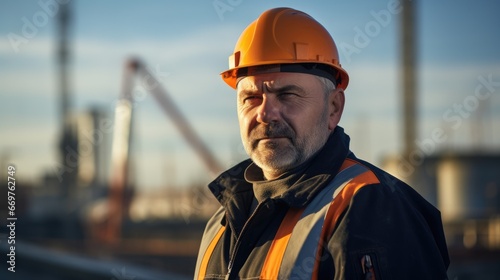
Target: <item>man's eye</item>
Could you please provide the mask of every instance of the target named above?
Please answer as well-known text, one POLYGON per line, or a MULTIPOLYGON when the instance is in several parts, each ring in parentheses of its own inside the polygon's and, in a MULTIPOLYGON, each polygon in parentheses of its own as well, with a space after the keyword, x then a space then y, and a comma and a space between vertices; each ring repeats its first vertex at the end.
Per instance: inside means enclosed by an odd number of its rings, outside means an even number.
POLYGON ((244 103, 249 102, 254 102, 261 99, 261 97, 257 96, 248 96, 244 98, 243 101, 244 103))
POLYGON ((280 93, 278 96, 281 98, 287 98, 291 97, 296 96, 296 94, 292 92, 282 92, 284 93, 280 93))

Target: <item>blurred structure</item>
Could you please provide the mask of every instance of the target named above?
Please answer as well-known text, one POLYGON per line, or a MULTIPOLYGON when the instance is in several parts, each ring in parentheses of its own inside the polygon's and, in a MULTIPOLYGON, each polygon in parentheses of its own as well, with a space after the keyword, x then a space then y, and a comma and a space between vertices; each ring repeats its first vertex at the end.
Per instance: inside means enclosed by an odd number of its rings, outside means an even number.
POLYGON ((392 174, 404 181, 408 182, 413 187, 430 202, 440 209, 446 229, 448 245, 451 249, 462 249, 479 248, 489 250, 500 250, 498 223, 500 216, 500 163, 500 152, 482 152, 478 151, 464 152, 447 152, 443 151, 424 157, 418 165, 412 166, 412 173, 402 173, 400 158, 386 158, 384 168, 392 174), (471 224, 477 225, 473 231, 471 224))
POLYGON ((416 74, 417 70, 416 59, 417 49, 416 51, 417 42, 415 25, 415 1, 401 1, 402 6, 401 27, 401 45, 402 77, 403 107, 403 124, 404 154, 409 154, 413 151, 415 146, 414 141, 416 138, 416 121, 417 117, 416 112, 416 87, 417 83, 416 74))
POLYGON ((126 62, 124 71, 122 91, 119 102, 116 104, 114 123, 114 135, 112 147, 110 188, 107 217, 104 224, 96 224, 94 232, 98 233, 96 237, 102 241, 113 244, 118 242, 121 237, 122 224, 124 219, 128 219, 129 212, 133 190, 130 183, 129 177, 130 171, 129 162, 130 144, 132 132, 133 106, 134 101, 132 94, 136 78, 138 83, 144 84, 153 96, 164 112, 174 123, 182 135, 204 162, 208 171, 215 175, 223 171, 223 169, 216 158, 208 148, 176 106, 173 101, 154 75, 152 74, 142 62, 137 59, 131 59, 126 62))
MULTIPOLYGON (((59 5, 58 22, 58 39, 57 60, 58 64, 60 104, 60 112, 61 130, 59 146, 60 154, 60 163, 63 165, 59 167, 58 176, 60 185, 59 192, 62 202, 59 204, 63 211, 70 209, 71 203, 69 199, 71 188, 75 185, 77 173, 69 170, 78 166, 78 157, 74 154, 78 152, 78 147, 75 124, 71 119, 71 93, 69 77, 69 62, 70 58, 69 47, 69 32, 71 19, 70 2, 63 4, 59 5)), ((66 226, 68 234, 71 230, 71 220, 61 222, 66 226)), ((67 215, 62 218, 71 219, 67 215)))
POLYGON ((76 136, 79 154, 78 161, 78 168, 76 181, 77 185, 85 186, 96 185, 104 185, 107 183, 109 159, 107 152, 109 149, 109 132, 111 123, 108 117, 108 113, 102 109, 96 106, 90 108, 86 111, 78 113, 72 115, 74 124, 76 127, 76 136))
MULTIPOLYGON (((443 221, 450 223, 465 220, 490 218, 500 214, 500 171, 500 154, 460 153, 455 153, 448 155, 438 156, 439 160, 437 167, 437 190, 438 204, 441 210, 443 221)), ((488 247, 494 248, 495 245, 491 246, 484 244, 488 247)))
POLYGON ((131 93, 133 82, 133 74, 134 70, 127 66, 124 73, 122 93, 116 107, 115 111, 113 139, 111 159, 111 168, 110 189, 108 201, 108 211, 106 215, 104 224, 97 224, 96 229, 103 229, 97 236, 102 242, 115 243, 121 238, 121 232, 123 219, 127 217, 127 211, 132 191, 130 176, 129 155, 132 130, 133 104, 133 98, 131 93))
POLYGON ((459 280, 463 276, 472 275, 479 277, 470 279, 493 279, 500 274, 500 268, 496 265, 500 260, 500 172, 500 152, 482 152, 475 150, 469 152, 447 151, 438 152, 424 157, 418 163, 406 161, 401 157, 385 158, 384 169, 404 181, 408 183, 430 202, 440 209, 451 260, 449 276, 456 276, 459 280))
MULTIPOLYGON (((403 133, 402 138, 404 142, 403 152, 399 155, 385 157, 382 164, 384 169, 410 185, 441 211, 451 262, 448 276, 452 279, 497 279, 500 269, 497 264, 500 260, 500 150, 485 151, 478 147, 465 152, 449 149, 445 151, 437 151, 435 138, 425 139, 417 143, 416 127, 418 127, 416 111, 417 98, 416 83, 416 53, 415 8, 416 2, 404 0, 402 4, 401 29, 401 44, 403 112, 403 133)), ((471 136, 474 144, 481 143, 478 133, 471 136)), ((480 118, 472 118, 477 122, 472 124, 473 128, 482 126, 480 118)))

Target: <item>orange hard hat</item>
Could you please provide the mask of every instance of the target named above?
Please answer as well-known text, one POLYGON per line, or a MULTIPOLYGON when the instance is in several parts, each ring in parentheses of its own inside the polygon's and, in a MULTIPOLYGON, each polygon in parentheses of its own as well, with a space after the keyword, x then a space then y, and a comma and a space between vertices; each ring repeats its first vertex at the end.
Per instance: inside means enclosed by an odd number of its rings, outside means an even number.
MULTIPOLYGON (((307 65, 307 69, 314 68, 319 68, 321 73, 330 75, 336 86, 344 89, 348 86, 349 77, 347 73, 340 65, 338 51, 335 43, 328 31, 319 23, 306 13, 289 8, 274 8, 264 12, 242 32, 237 42, 233 53, 229 58, 229 69, 221 73, 223 79, 231 88, 236 88, 238 78, 250 67, 267 65, 284 66, 292 66, 293 70, 280 70, 284 72, 310 72, 298 70, 296 66, 307 65)), ((310 73, 317 74, 318 71, 310 73)))

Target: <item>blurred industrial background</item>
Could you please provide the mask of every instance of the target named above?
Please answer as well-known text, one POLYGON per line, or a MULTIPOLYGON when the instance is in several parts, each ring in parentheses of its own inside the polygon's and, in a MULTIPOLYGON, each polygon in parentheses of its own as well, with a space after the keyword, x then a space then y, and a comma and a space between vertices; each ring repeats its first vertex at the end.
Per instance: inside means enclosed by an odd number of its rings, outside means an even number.
POLYGON ((265 9, 285 5, 310 13, 331 32, 338 46, 342 64, 352 77, 346 93, 347 104, 341 124, 351 137, 352 150, 359 157, 375 163, 408 183, 441 210, 452 263, 449 272, 449 279, 500 279, 500 147, 500 20, 500 3, 486 0, 399 1, 393 0, 361 1, 354 3, 287 1, 148 1, 144 2, 56 0, 24 1, 0 1, 0 178, 3 186, 0 203, 1 279, 192 279, 198 247, 205 223, 218 206, 206 186, 218 173, 244 159, 246 155, 240 143, 233 92, 217 76, 227 66, 227 59, 241 31, 265 9), (11 175, 15 176, 15 209, 16 273, 8 271, 10 229, 6 225, 8 215, 7 183, 11 175), (16 174, 8 174, 8 166, 14 166, 16 174))

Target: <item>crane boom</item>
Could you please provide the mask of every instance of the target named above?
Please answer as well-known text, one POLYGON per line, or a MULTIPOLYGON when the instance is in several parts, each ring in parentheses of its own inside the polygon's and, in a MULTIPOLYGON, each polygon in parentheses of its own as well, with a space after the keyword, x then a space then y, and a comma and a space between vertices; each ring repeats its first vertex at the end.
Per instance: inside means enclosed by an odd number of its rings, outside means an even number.
POLYGON ((162 109, 165 114, 172 120, 185 139, 201 158, 207 168, 213 175, 217 175, 223 170, 218 161, 198 135, 181 112, 175 105, 173 101, 154 75, 149 71, 145 65, 136 59, 131 59, 126 64, 123 81, 121 97, 116 106, 115 111, 115 117, 111 164, 110 188, 108 204, 109 208, 108 219, 99 236, 102 241, 113 244, 117 242, 121 237, 121 231, 123 220, 126 214, 125 192, 127 191, 129 168, 129 156, 133 110, 133 101, 132 90, 134 86, 134 78, 137 77, 143 81, 147 80, 153 83, 148 89, 162 109))
POLYGON ((151 87, 150 92, 163 110, 163 111, 174 123, 185 139, 197 153, 200 156, 208 170, 215 176, 224 170, 215 157, 204 143, 178 108, 166 90, 162 86, 154 75, 139 61, 136 60, 131 63, 137 64, 137 73, 142 80, 148 80, 152 81, 154 86, 151 87))

